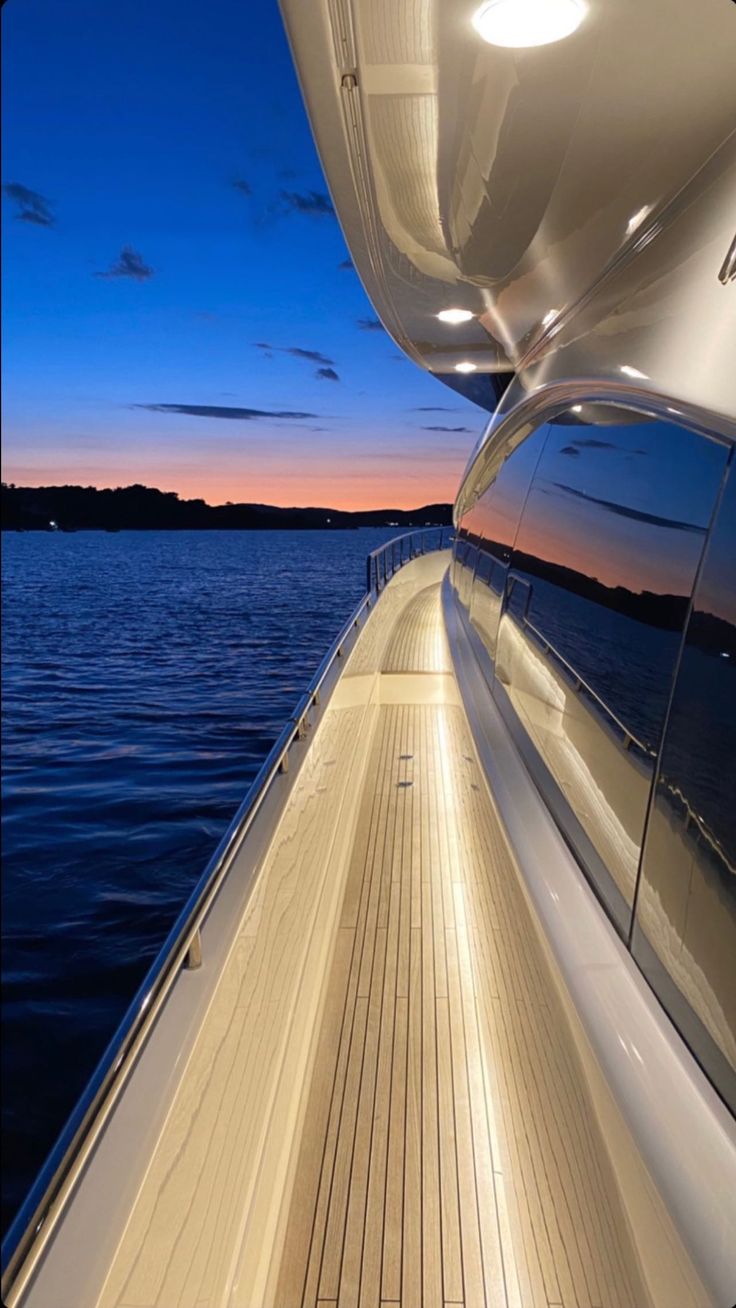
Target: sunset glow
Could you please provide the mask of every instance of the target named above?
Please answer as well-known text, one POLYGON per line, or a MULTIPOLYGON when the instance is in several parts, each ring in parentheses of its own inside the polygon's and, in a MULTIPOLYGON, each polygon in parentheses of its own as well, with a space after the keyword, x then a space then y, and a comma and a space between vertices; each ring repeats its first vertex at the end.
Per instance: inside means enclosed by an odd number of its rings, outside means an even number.
POLYGON ((84 43, 70 26, 58 23, 50 0, 6 8, 7 47, 13 47, 13 67, 4 83, 4 479, 26 485, 76 482, 104 487, 139 482, 217 504, 228 500, 336 507, 413 507, 454 498, 462 468, 489 415, 408 361, 382 328, 352 266, 316 155, 276 4, 224 5, 213 24, 205 7, 177 7, 169 0, 146 11, 144 34, 128 22, 123 9, 91 7, 84 43), (151 74, 130 80, 144 50, 151 74), (47 27, 56 34, 53 43, 38 40, 47 27))

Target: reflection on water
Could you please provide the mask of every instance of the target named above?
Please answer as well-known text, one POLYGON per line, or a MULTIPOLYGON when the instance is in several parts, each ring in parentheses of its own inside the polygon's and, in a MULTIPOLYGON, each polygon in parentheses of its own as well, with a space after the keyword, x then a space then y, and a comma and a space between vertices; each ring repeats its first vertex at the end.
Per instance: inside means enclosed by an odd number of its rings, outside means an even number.
POLYGON ((10 1218, 81 1091, 152 957, 313 671, 363 590, 366 555, 396 530, 370 529, 344 532, 146 532, 4 535, 4 868, 3 921, 5 1017, 3 1123, 4 1165, 3 1220, 10 1218))

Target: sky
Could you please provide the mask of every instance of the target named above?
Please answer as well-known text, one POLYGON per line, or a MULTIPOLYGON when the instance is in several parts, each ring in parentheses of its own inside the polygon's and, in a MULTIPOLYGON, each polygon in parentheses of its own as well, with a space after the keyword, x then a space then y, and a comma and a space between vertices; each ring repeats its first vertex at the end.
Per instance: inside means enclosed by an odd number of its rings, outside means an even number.
POLYGON ((382 329, 352 267, 314 148, 275 0, 221 0, 185 5, 169 0, 64 0, 8 0, 3 7, 3 479, 22 485, 73 483, 114 486, 139 482, 218 504, 227 500, 338 507, 410 507, 453 499, 467 458, 488 416, 410 362, 382 329))

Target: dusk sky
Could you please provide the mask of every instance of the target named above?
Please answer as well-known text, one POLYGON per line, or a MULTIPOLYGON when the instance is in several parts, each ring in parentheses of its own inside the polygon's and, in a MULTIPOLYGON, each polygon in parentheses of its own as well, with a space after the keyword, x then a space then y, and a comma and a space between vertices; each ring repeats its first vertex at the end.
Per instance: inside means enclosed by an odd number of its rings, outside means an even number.
POLYGON ((4 479, 22 484, 78 483, 111 486, 140 482, 218 503, 226 500, 350 507, 409 506, 454 498, 462 468, 488 416, 407 361, 380 326, 349 260, 315 152, 275 0, 221 0, 183 7, 171 0, 114 4, 104 0, 8 0, 3 9, 4 479))

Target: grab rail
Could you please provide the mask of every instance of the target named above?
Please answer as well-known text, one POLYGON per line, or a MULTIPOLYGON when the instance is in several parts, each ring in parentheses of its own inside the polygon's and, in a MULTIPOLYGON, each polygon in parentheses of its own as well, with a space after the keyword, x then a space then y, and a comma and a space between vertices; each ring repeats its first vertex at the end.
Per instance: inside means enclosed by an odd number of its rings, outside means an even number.
POLYGON ((387 582, 406 562, 427 552, 433 552, 449 546, 454 538, 452 527, 432 526, 411 531, 394 538, 370 553, 367 558, 366 569, 366 589, 368 595, 379 594, 387 582), (427 536, 431 538, 427 548, 427 536), (436 538, 436 543, 431 543, 436 538))
POLYGON ((197 968, 201 962, 201 929, 240 849, 276 778, 289 771, 289 752, 294 742, 303 740, 311 724, 310 713, 320 706, 320 693, 334 665, 349 651, 363 620, 388 579, 409 559, 443 546, 445 528, 440 528, 438 544, 426 546, 431 527, 395 538, 367 556, 368 590, 327 652, 252 783, 244 799, 167 936, 63 1130, 9 1228, 2 1246, 2 1301, 6 1308, 15 1307, 48 1243, 83 1168, 119 1098, 146 1039, 182 967, 197 968), (411 537, 421 537, 421 547, 408 551, 402 543, 411 537), (376 586, 370 585, 372 559, 376 561, 376 586), (391 572, 386 571, 386 553, 391 552, 391 572), (384 584, 378 584, 379 570, 384 584), (397 555, 394 547, 401 542, 397 555))
POLYGON ((582 689, 594 700, 605 716, 615 724, 623 735, 624 748, 627 749, 633 744, 646 756, 656 759, 657 751, 649 745, 642 741, 631 731, 573 666, 568 661, 553 644, 531 621, 526 612, 522 619, 523 624, 544 647, 544 652, 550 652, 569 674, 576 690, 582 689))

